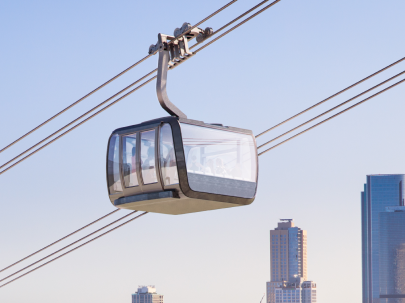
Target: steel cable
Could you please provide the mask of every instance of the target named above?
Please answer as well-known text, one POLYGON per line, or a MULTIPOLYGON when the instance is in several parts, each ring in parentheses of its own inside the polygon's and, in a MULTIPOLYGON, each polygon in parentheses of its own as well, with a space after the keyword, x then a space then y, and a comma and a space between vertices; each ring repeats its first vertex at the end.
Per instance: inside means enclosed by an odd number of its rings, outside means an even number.
POLYGON ((29 148, 24 151, 7 162, 1 165, 0 169, 6 166, 20 157, 41 144, 63 130, 70 126, 84 117, 98 108, 105 104, 125 91, 138 83, 157 71, 157 69, 155 69, 139 79, 129 85, 120 91, 99 104, 88 111, 74 120, 67 124, 50 135, 29 148))
MULTIPOLYGON (((196 53, 202 50, 208 46, 215 42, 221 38, 234 30, 248 21, 252 19, 266 10, 276 4, 282 0, 277 0, 275 1, 274 1, 249 17, 245 19, 244 20, 222 34, 216 38, 210 41, 206 44, 195 51, 195 53, 196 53)), ((239 17, 233 21, 230 22, 235 22, 239 17)))
POLYGON ((38 129, 43 126, 57 117, 82 101, 102 88, 113 81, 127 72, 144 61, 150 57, 152 55, 148 55, 134 64, 129 67, 106 82, 101 85, 92 91, 73 103, 47 120, 36 127, 8 145, 2 149, 1 148, 0 153, 4 151, 18 142, 38 129))
POLYGON ((382 72, 405 60, 405 57, 387 66, 355 83, 338 92, 323 100, 319 102, 291 117, 277 124, 263 132, 257 135, 256 138, 272 130, 293 119, 310 110, 337 96, 346 91, 369 79, 382 72))
POLYGON ((117 209, 113 211, 88 224, 67 235, 62 238, 44 247, 16 262, 0 270, 0 272, 4 272, 3 271, 8 269, 31 257, 44 250, 52 246, 69 237, 84 229, 109 216, 121 209, 117 209))
POLYGON ((200 25, 223 10, 236 2, 238 0, 235 0, 231 1, 216 11, 204 19, 199 22, 183 33, 177 36, 170 42, 168 43, 170 44, 174 42, 174 40, 176 40, 186 35, 192 31, 192 30, 200 25))
POLYGON ((144 215, 148 213, 149 212, 145 212, 141 214, 119 225, 100 235, 76 247, 43 264, 19 276, 1 285, 0 284, 0 288, 1 288, 13 282, 30 273, 64 256, 93 241, 111 232, 112 231, 117 229, 136 219, 137 219, 144 215))
MULTIPOLYGON (((104 101, 84 114, 63 127, 49 136, 42 140, 12 159, 0 166, 2 168, 9 164, 29 151, 36 147, 50 138, 61 131, 79 120, 85 116, 110 100, 115 97, 153 73, 157 71, 157 69, 155 69, 122 90, 104 101)), ((131 94, 136 90, 148 83, 152 80, 156 78, 156 75, 136 88, 113 102, 99 111, 68 130, 62 134, 45 144, 33 152, 13 164, 0 172, 0 175, 31 156, 48 145, 52 143, 80 125, 84 123, 97 115, 112 105, 116 103, 131 94)), ((262 12, 275 4, 282 0, 277 0, 272 3, 253 15, 243 21, 214 40, 209 42, 209 43, 198 49, 194 52, 196 53, 208 46, 229 33, 238 27, 256 16, 262 12)), ((250 12, 266 2, 270 0, 265 0, 260 3, 249 10, 243 14, 229 22, 218 30, 212 35, 209 38, 221 31, 226 27, 235 22, 250 12)), ((202 41, 202 42, 194 44, 191 48, 192 48, 207 40, 202 41)))
MULTIPOLYGON (((154 76, 126 94, 113 102, 99 111, 73 127, 66 132, 54 139, 6 169, 0 172, 1 174, 46 146, 69 132, 83 123, 87 121, 106 109, 156 78, 156 76, 154 76)), ((22 277, 52 262, 89 243, 122 226, 148 213, 144 211, 144 213, 123 223, 116 227, 96 237, 61 255, 39 266, 0 286, 0 288, 5 286, 22 277)), ((64 249, 105 228, 128 216, 127 215, 76 241, 49 255, 10 275, 0 281, 2 281, 30 267, 64 249)), ((111 214, 110 213, 74 232, 34 253, 7 267, 0 271, 0 272, 13 266, 41 251, 51 246, 81 230, 102 219, 111 214)), ((123 90, 108 99, 61 129, 58 132, 75 122, 87 114, 110 100, 127 89, 140 81, 152 73, 157 71, 155 70, 146 75, 123 90)), ((208 44, 210 45, 244 23, 248 21, 259 14, 263 11, 279 1, 277 0, 267 7, 239 24, 216 39, 208 44)), ((65 111, 76 104, 75 103, 28 133, 0 151, 1 152, 14 144, 65 111)), ((219 29, 213 34, 217 33, 244 16, 253 10, 269 0, 265 0, 240 16, 219 29)), ((140 61, 104 84, 81 99, 75 102, 79 102, 98 90, 141 62, 140 61)), ((194 28, 225 8, 237 1, 238 0, 234 0, 193 27, 188 31, 189 32, 194 28)), ((55 134, 54 133, 30 149, 30 150, 55 134)), ((208 45, 205 45, 196 51, 198 52, 203 49, 208 45)), ((141 60, 143 61, 149 57, 150 55, 141 60)), ((194 47, 200 43, 197 43, 191 47, 194 47)), ((183 35, 188 32, 182 34, 183 35)))
POLYGON ((18 164, 30 157, 37 152, 47 146, 65 135, 74 129, 91 119, 110 107, 131 94, 148 83, 155 79, 158 76, 154 76, 135 88, 103 108, 87 118, 74 126, 65 132, 48 142, 32 152, 23 158, 16 162, 11 165, 5 169, 1 171, 0 170, 0 175, 7 171, 18 164))
POLYGON ((13 273, 2 279, 0 279, 0 283, 1 282, 30 267, 36 264, 65 249, 81 241, 90 236, 95 234, 104 229, 116 223, 133 214, 137 212, 138 211, 134 211, 108 224, 89 234, 73 242, 54 252, 27 266, 13 273))
MULTIPOLYGON (((404 79, 390 86, 367 98, 342 111, 297 134, 270 148, 260 153, 259 152, 259 156, 276 147, 292 139, 313 128, 314 128, 339 115, 382 93, 404 82, 404 79)), ((123 223, 120 225, 102 234, 55 258, 6 283, 0 286, 0 288, 42 267, 54 261, 87 244, 124 225, 148 213, 144 211, 144 213, 123 223)), ((330 99, 364 81, 398 63, 404 60, 405 58, 400 60, 370 76, 360 81, 330 97, 326 99, 290 118, 286 120, 266 131, 260 134, 256 137, 260 136, 265 133, 305 112, 314 107, 330 99)), ((220 36, 198 49, 195 53, 196 53, 213 43, 238 27, 256 16, 268 8, 282 0, 276 0, 268 6, 264 8, 252 16, 246 19, 220 36)), ((2 281, 41 261, 70 246, 80 241, 122 219, 136 212, 136 211, 130 214, 125 216, 120 219, 115 221, 96 231, 68 245, 63 248, 28 266, 16 272, 1 280, 2 281)), ((121 97, 95 114, 80 123, 73 128, 68 131, 70 131, 109 107, 151 81, 156 78, 156 75, 136 88, 132 90, 125 95, 121 97)), ((405 71, 389 79, 345 102, 322 114, 323 115, 340 106, 348 102, 381 85, 404 73, 405 71)), ((42 250, 56 243, 71 235, 69 235, 65 237, 42 249, 42 250)), ((305 124, 321 116, 320 115, 305 123, 305 124)), ((16 264, 29 257, 33 255, 33 254, 17 262, 16 264)), ((216 32, 218 32, 228 25, 232 23, 231 22, 216 32)), ((246 13, 234 20, 236 20, 247 14, 246 13)), ((0 271, 0 272, 14 265, 13 263, 12 265, 0 271)), ((118 94, 108 99, 109 101, 118 94)), ((274 139, 264 144, 267 144, 276 139, 274 139)), ((267 2, 270 0, 266 0, 261 3, 267 2)), ((155 70, 148 74, 149 75, 157 70, 155 70)), ((195 47, 198 43, 192 46, 195 47)), ((261 6, 260 4, 255 7, 261 6)), ((20 161, 12 165, 19 163, 20 161)), ((231 2, 234 3, 236 0, 231 2)), ((2 174, 5 170, 0 173, 2 174)), ((142 78, 143 80, 146 76, 142 78)), ((61 135, 62 136, 68 132, 61 135)), ((83 227, 82 229, 88 226, 83 227)), ((88 224, 90 225, 94 223, 88 224)), ((105 215, 108 216, 109 214, 105 215)), ((33 253, 36 254, 37 252, 33 253)))
POLYGON ((359 102, 353 105, 322 121, 300 132, 293 136, 292 136, 285 140, 259 153, 258 156, 259 156, 283 144, 292 139, 297 137, 302 134, 326 122, 334 118, 351 109, 375 97, 404 82, 405 82, 405 78, 404 80, 399 81, 392 85, 378 92, 371 96, 366 98, 359 102))
MULTIPOLYGON (((228 23, 217 30, 210 36, 207 38, 211 38, 212 36, 217 34, 224 29, 235 22, 251 12, 270 0, 265 0, 250 9, 236 18, 229 22, 228 23)), ((191 49, 207 41, 206 40, 205 38, 203 41, 197 43, 190 47, 190 49, 191 49)))
POLYGON ((392 80, 396 78, 405 73, 405 71, 404 71, 400 73, 399 73, 388 79, 378 84, 347 100, 330 109, 311 119, 299 125, 280 135, 274 138, 259 146, 257 149, 261 148, 270 143, 280 138, 309 123, 332 111, 346 104, 363 95, 392 80))
MULTIPOLYGON (((127 72, 147 59, 153 55, 149 54, 137 62, 118 74, 101 85, 92 91, 76 101, 61 111, 56 114, 27 133, 0 150, 0 153, 4 151, 18 142, 38 129, 54 119, 71 108, 76 105, 102 88, 127 72)), ((233 0, 228 3, 210 15, 199 22, 184 33, 174 39, 177 39, 184 35, 188 33, 193 29, 197 27, 204 22, 211 18, 217 14, 237 1, 238 0, 233 0)))

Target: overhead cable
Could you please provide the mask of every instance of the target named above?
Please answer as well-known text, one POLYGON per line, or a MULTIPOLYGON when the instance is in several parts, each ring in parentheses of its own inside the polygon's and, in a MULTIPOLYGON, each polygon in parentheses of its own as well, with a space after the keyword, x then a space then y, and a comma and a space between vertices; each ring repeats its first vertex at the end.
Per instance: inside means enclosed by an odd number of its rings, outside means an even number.
MULTIPOLYGON (((227 31, 216 38, 210 41, 206 44, 195 51, 195 53, 199 52, 200 51, 218 40, 229 33, 234 30, 248 21, 252 19, 266 10, 276 4, 282 0, 277 0, 275 1, 274 1, 257 12, 236 25, 227 31)), ((237 20, 239 18, 238 16, 237 20)), ((230 21, 233 22, 235 21, 230 21)))
POLYGON ((13 266, 14 266, 27 259, 48 248, 71 236, 82 230, 111 215, 121 209, 117 209, 113 211, 88 224, 67 235, 52 243, 31 254, 8 266, 0 270, 0 272, 4 272, 3 271, 8 269, 13 266))
POLYGON ((36 127, 8 145, 7 146, 0 150, 0 153, 4 151, 18 142, 24 138, 40 128, 57 117, 82 101, 102 88, 113 81, 127 72, 144 61, 150 57, 151 57, 151 55, 147 55, 147 56, 143 58, 123 71, 118 74, 95 89, 81 98, 70 105, 47 120, 36 127))
POLYGON ((405 71, 399 73, 392 77, 378 84, 367 90, 366 90, 359 94, 345 101, 330 109, 311 119, 305 122, 274 138, 259 146, 258 149, 263 147, 268 144, 284 136, 289 133, 290 133, 299 128, 313 121, 330 112, 348 103, 361 96, 390 81, 396 78, 405 73, 405 71))
MULTIPOLYGON (((212 35, 209 36, 211 37, 217 34, 227 27, 243 17, 259 7, 271 0, 264 0, 244 13, 239 16, 226 24, 217 30, 216 29, 212 35)), ((205 39, 200 42, 197 43, 190 47, 190 49, 191 49, 207 41, 206 39, 205 39)))
POLYGON ((328 118, 316 124, 293 136, 263 151, 258 154, 259 156, 283 144, 314 128, 334 118, 351 109, 379 95, 384 92, 385 92, 394 87, 404 82, 405 82, 405 78, 404 80, 399 81, 392 85, 382 90, 371 96, 366 98, 359 102, 347 108, 328 118))
POLYGON ((293 119, 310 110, 333 98, 350 89, 367 80, 388 69, 401 62, 405 60, 405 57, 387 66, 355 83, 338 92, 323 100, 319 102, 291 117, 279 123, 268 129, 257 135, 256 134, 256 138, 257 138, 270 131, 293 119))
POLYGON ((148 213, 149 212, 145 212, 141 214, 131 219, 130 219, 123 223, 98 236, 74 248, 68 251, 49 261, 17 277, 1 285, 0 284, 0 288, 1 288, 21 278, 26 275, 27 275, 44 266, 68 254, 101 237, 111 232, 112 231, 117 229, 129 223, 130 222, 135 220, 148 213))
POLYGON ((140 82, 158 70, 156 69, 155 69, 139 79, 129 85, 115 94, 105 100, 85 113, 69 123, 64 126, 45 138, 24 151, 7 162, 1 165, 0 169, 6 166, 20 157, 33 149, 46 141, 63 130, 77 122, 81 119, 106 103, 116 97, 122 93, 140 82))
MULTIPOLYGON (((79 120, 102 105, 106 103, 129 88, 138 83, 150 75, 157 71, 157 69, 155 69, 112 96, 101 103, 84 114, 63 127, 49 136, 42 140, 12 159, 0 166, 0 169, 6 166, 21 156, 44 142, 49 139, 53 136, 61 131, 79 120)), ((40 150, 52 143, 80 125, 84 123, 119 101, 128 96, 138 89, 156 78, 156 75, 139 86, 103 108, 99 111, 68 130, 31 153, 0 172, 0 175, 31 156, 40 150)), ((212 41, 200 48, 195 51, 194 53, 198 52, 206 47, 229 33, 238 27, 256 16, 262 12, 275 4, 282 0, 277 0, 272 3, 253 15, 238 24, 234 27, 212 41)), ((210 38, 214 35, 221 31, 226 27, 235 22, 244 16, 269 0, 263 1, 246 12, 225 25, 211 35, 210 38)), ((196 46, 202 42, 192 45, 190 49, 196 46)))
POLYGON ((134 211, 108 224, 89 234, 73 242, 54 252, 44 257, 39 260, 34 262, 27 266, 13 273, 2 279, 0 279, 0 283, 1 282, 30 267, 36 264, 65 249, 87 238, 92 235, 93 235, 106 228, 122 220, 127 217, 132 215, 138 211, 134 211))
MULTIPOLYGON (((133 68, 152 56, 152 54, 149 54, 137 62, 118 74, 87 94, 70 105, 47 120, 36 127, 8 145, 0 150, 0 153, 4 151, 18 142, 40 128, 60 115, 79 103, 96 92, 124 74, 133 68)), ((184 33, 183 33, 178 37, 176 39, 188 33, 193 29, 214 16, 223 10, 236 2, 238 0, 233 0, 228 3, 210 15, 199 22, 184 33)))
POLYGON ((238 0, 233 0, 228 3, 213 13, 196 24, 183 33, 182 33, 174 38, 169 44, 174 42, 174 40, 176 40, 190 33, 193 29, 197 27, 206 21, 220 12, 229 6, 235 3, 238 0))
POLYGON ((40 147, 21 159, 8 167, 0 171, 0 175, 7 171, 18 164, 30 157, 45 147, 62 137, 74 129, 91 119, 110 107, 131 94, 148 83, 155 79, 158 76, 154 76, 141 84, 124 95, 114 101, 100 110, 95 113, 79 123, 69 129, 63 133, 40 147))

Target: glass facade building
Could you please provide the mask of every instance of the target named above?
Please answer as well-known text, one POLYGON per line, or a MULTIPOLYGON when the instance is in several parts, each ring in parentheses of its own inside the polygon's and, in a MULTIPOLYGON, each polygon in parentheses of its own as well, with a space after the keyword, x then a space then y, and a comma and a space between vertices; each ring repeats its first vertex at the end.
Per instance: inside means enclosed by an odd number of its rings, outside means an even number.
POLYGON ((380 273, 386 268, 380 268, 380 230, 382 227, 380 223, 380 214, 386 212, 386 207, 395 206, 404 206, 404 193, 405 175, 399 174, 394 175, 367 175, 367 182, 364 186, 364 190, 361 195, 362 233, 362 287, 363 303, 398 302, 396 301, 388 301, 380 297, 380 273))
POLYGON ((380 235, 379 244, 379 263, 380 273, 379 277, 380 291, 380 303, 405 303, 405 206, 401 207, 387 207, 385 212, 379 213, 379 231, 380 235))
POLYGON ((302 277, 305 281, 307 278, 307 264, 306 260, 307 252, 306 239, 307 235, 306 231, 294 226, 292 219, 285 219, 284 222, 278 223, 278 227, 270 231, 270 241, 271 277, 271 281, 294 281, 298 277, 302 277))
POLYGON ((301 269, 300 271, 300 248, 301 244, 300 229, 297 227, 292 227, 288 229, 288 263, 289 264, 288 271, 288 280, 292 280, 298 276, 302 271, 301 269))
MULTIPOLYGON (((276 228, 270 231, 270 251, 271 267, 270 269, 271 281, 267 283, 267 303, 274 303, 291 302, 293 303, 302 301, 301 291, 302 283, 307 280, 307 232, 295 226, 292 219, 282 219, 276 228)), ((316 302, 316 297, 314 301, 307 302, 316 302)))

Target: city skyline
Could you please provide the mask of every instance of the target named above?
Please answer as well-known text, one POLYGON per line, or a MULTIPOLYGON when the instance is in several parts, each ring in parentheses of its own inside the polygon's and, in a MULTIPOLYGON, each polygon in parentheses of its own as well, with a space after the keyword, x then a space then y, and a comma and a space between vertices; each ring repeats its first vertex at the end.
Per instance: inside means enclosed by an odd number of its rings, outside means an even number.
MULTIPOLYGON (((404 83, 260 156, 257 196, 252 205, 179 216, 148 214, 2 288, 0 292, 0 303, 52 303, 62 301, 81 303, 128 303, 138 283, 153 283, 165 297, 165 303, 187 303, 192 297, 196 303, 223 302, 244 303, 261 299, 270 278, 269 232, 281 218, 295 218, 297 225, 308 231, 308 278, 315 280, 318 287, 317 298, 318 302, 337 303, 362 301, 360 195, 367 174, 405 172, 403 129, 405 105, 403 101, 404 83), (335 288, 343 281, 346 287, 342 293, 335 288)), ((404 57, 404 1, 360 1, 282 0, 264 13, 241 26, 169 72, 168 93, 170 100, 192 119, 252 130, 255 135, 404 57)), ((0 2, 0 29, 2 40, 0 103, 0 139, 2 148, 147 55, 150 44, 156 43, 158 33, 170 34, 185 22, 195 24, 229 1, 109 1, 26 1, 17 0, 0 2)), ((156 82, 152 81, 142 88, 1 175, 0 258, 2 268, 114 210, 108 198, 106 182, 106 158, 108 139, 114 129, 166 116, 156 97, 156 82)), ((157 55, 152 57, 28 137, 0 154, 0 161, 4 163, 157 67, 157 55)), ((258 138, 258 146, 404 70, 405 61, 258 138)), ((238 1, 203 25, 212 27, 216 31, 260 1, 238 1)), ((130 211, 121 210, 105 219, 106 224, 127 215, 130 211)), ((13 268, 18 270, 36 261, 30 258, 13 268)), ((85 230, 90 233, 102 227, 104 223, 98 222, 85 230)), ((72 243, 88 233, 80 232, 70 238, 72 243)), ((55 250, 64 247, 61 243, 54 246, 55 250)), ((384 89, 395 80, 376 89, 384 89)), ((9 269, 1 278, 15 271, 9 269)), ((370 92, 357 100, 369 97, 370 92)))

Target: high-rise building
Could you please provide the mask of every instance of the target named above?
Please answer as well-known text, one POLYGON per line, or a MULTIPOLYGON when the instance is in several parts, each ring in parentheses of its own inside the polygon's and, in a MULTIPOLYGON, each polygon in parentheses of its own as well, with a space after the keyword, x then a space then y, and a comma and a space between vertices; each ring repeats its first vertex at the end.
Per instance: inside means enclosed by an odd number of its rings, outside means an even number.
POLYGON ((163 295, 158 294, 157 295, 155 286, 139 286, 137 292, 134 294, 132 294, 132 303, 163 303, 163 295))
POLYGON ((270 231, 270 262, 271 260, 270 273, 271 281, 267 283, 267 303, 300 302, 316 302, 316 290, 314 292, 314 296, 312 296, 312 287, 316 288, 316 284, 311 281, 307 281, 307 235, 306 231, 294 226, 293 219, 281 219, 276 229, 270 231), (311 284, 311 301, 304 301, 303 293, 307 299, 308 288, 306 287, 311 284))
POLYGON ((302 277, 305 281, 307 278, 307 235, 306 231, 294 226, 294 223, 292 219, 281 219, 282 222, 278 222, 278 227, 270 231, 270 248, 271 270, 270 277, 272 281, 289 281, 298 277, 302 277))
MULTIPOLYGON (((405 296, 397 297, 402 295, 396 292, 395 297, 388 297, 387 291, 382 288, 387 282, 385 273, 390 273, 390 268, 402 266, 397 260, 394 266, 392 256, 387 259, 387 248, 398 244, 388 243, 384 238, 387 233, 386 231, 391 229, 390 225, 391 223, 387 218, 398 212, 387 211, 387 207, 404 205, 404 197, 405 175, 395 174, 397 175, 368 175, 361 197, 362 229, 362 287, 363 303, 390 303, 405 302, 405 296)), ((403 252, 399 246, 395 253, 399 256, 403 252)), ((405 229, 402 229, 399 233, 405 233, 405 229)), ((392 276, 395 271, 391 271, 392 276)), ((405 275, 404 271, 401 276, 405 275)))
POLYGON ((385 212, 381 212, 379 215, 379 263, 380 273, 379 277, 380 297, 380 303, 405 303, 405 206, 397 206, 395 207, 387 207, 385 212))

